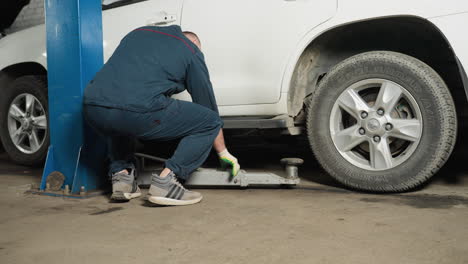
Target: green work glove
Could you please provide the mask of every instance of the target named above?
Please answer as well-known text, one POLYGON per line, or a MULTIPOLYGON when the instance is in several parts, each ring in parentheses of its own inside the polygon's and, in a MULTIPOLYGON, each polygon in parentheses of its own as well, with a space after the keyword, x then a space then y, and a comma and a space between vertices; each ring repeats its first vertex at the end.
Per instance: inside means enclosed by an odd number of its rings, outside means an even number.
POLYGON ((238 162, 237 158, 236 158, 227 151, 229 150, 226 149, 218 154, 220 161, 222 169, 226 169, 230 167, 231 169, 231 176, 233 177, 237 176, 238 173, 240 169, 240 166, 238 162))

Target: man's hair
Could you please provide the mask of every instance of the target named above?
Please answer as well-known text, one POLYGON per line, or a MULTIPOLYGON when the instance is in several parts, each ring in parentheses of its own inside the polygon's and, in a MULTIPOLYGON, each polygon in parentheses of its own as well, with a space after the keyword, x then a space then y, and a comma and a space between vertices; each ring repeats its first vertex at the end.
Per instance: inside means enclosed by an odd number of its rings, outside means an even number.
POLYGON ((185 31, 181 32, 187 37, 189 37, 193 38, 199 42, 201 45, 201 42, 198 36, 194 33, 190 31, 185 31))

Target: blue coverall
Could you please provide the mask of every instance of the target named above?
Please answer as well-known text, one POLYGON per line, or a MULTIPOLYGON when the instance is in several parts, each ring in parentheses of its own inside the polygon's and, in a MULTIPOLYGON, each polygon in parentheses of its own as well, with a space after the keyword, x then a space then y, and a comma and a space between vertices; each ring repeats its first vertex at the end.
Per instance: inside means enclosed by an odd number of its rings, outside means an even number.
POLYGON ((126 169, 134 169, 133 159, 135 138, 146 140, 169 140, 182 138, 173 156, 164 165, 170 169, 181 179, 185 179, 205 161, 223 124, 219 116, 216 102, 203 54, 182 32, 180 27, 176 25, 164 27, 147 26, 135 29, 124 37, 111 57, 84 90, 84 112, 85 118, 91 126, 109 138, 109 150, 111 163, 109 173, 113 173, 126 169), (191 94, 193 103, 174 99, 170 96, 186 90, 191 94))

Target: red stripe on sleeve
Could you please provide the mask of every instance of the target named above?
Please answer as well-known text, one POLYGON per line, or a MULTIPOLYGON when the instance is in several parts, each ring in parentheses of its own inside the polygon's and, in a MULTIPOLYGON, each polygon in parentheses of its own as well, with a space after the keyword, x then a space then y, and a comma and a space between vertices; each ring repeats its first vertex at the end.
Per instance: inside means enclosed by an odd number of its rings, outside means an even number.
POLYGON ((135 31, 147 31, 156 33, 172 37, 181 41, 190 49, 192 53, 195 53, 195 50, 183 39, 179 37, 163 32, 153 30, 149 29, 142 28, 134 30, 135 31))

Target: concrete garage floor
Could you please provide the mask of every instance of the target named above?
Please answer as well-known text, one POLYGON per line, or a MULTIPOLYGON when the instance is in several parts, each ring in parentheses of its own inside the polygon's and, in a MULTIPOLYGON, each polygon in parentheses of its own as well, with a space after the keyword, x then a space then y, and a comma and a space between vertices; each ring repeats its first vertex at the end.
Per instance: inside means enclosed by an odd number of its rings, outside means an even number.
MULTIPOLYGON (((307 165, 301 170, 302 184, 294 189, 271 189, 221 190, 215 189, 201 190, 205 198, 200 205, 184 207, 148 207, 141 199, 122 204, 110 203, 106 195, 84 200, 56 198, 23 194, 32 182, 39 182, 41 170, 12 165, 3 153, 0 158, 0 263, 172 263, 371 263, 468 263, 468 169, 462 167, 466 160, 466 152, 460 145, 458 150, 446 166, 427 187, 421 190, 409 193, 393 195, 379 195, 359 193, 346 190, 337 185, 326 176, 306 150, 296 156, 306 157, 307 165)), ((246 169, 250 166, 275 168, 277 160, 285 154, 279 150, 288 148, 280 146, 273 150, 268 147, 256 147, 252 150, 238 151, 246 169), (263 156, 262 163, 253 163, 253 157, 263 156)))

